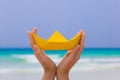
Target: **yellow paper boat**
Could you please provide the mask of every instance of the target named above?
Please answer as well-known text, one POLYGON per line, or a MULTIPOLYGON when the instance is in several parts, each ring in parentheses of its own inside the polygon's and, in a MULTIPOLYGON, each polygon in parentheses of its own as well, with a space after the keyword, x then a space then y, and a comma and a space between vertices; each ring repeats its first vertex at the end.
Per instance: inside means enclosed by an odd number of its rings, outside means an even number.
POLYGON ((55 31, 53 35, 51 35, 51 36, 48 40, 44 40, 46 39, 40 37, 35 34, 32 35, 34 40, 35 44, 41 48, 41 49, 46 50, 68 50, 73 48, 77 45, 79 44, 79 40, 81 39, 82 32, 73 37, 72 39, 68 40, 57 31, 56 32, 55 31))

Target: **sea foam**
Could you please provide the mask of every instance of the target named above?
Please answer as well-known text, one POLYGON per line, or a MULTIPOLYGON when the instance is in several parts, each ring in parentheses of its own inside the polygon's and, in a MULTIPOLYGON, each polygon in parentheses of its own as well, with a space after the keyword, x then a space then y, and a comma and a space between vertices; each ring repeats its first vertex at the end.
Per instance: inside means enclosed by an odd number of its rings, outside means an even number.
MULTIPOLYGON (((76 63, 75 67, 79 67, 78 68, 80 67, 80 70, 87 70, 92 69, 90 70, 96 69, 111 68, 115 68, 120 67, 120 58, 118 57, 113 57, 115 58, 111 57, 107 57, 109 58, 82 58, 76 63)), ((33 64, 38 63, 38 61, 35 56, 31 54, 32 55, 13 55, 13 57, 23 59, 28 63, 35 63, 33 64)), ((56 54, 54 55, 48 55, 56 64, 60 64, 59 63, 62 59, 63 58, 59 57, 60 56, 56 54)))

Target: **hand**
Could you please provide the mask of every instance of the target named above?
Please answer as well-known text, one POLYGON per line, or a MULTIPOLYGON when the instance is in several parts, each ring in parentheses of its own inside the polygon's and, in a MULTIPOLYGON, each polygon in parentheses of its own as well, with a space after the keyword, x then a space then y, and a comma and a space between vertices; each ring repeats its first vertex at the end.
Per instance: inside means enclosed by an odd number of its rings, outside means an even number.
POLYGON ((82 37, 79 44, 74 48, 72 50, 68 50, 67 53, 63 59, 60 63, 57 68, 57 79, 60 80, 68 80, 69 78, 68 79, 69 72, 75 63, 80 59, 80 54, 81 56, 82 51, 84 48, 85 32, 82 30, 78 33, 78 35, 81 31, 82 33, 82 37))
POLYGON ((45 71, 43 78, 43 80, 54 80, 55 76, 56 75, 57 75, 57 79, 60 80, 68 80, 68 76, 69 72, 73 66, 79 59, 81 54, 84 47, 84 43, 85 33, 86 32, 82 31, 82 37, 79 44, 74 48, 72 50, 68 50, 67 54, 65 56, 58 66, 57 69, 55 63, 46 55, 45 54, 43 50, 42 50, 37 46, 35 44, 33 40, 32 35, 33 33, 37 35, 37 29, 35 28, 31 31, 33 32, 28 32, 28 34, 30 41, 31 46, 34 52, 36 57, 43 67, 44 69, 44 73, 45 71))
POLYGON ((44 69, 44 75, 42 80, 54 80, 55 77, 56 67, 55 63, 44 53, 44 51, 39 48, 34 42, 32 35, 33 33, 37 35, 37 29, 35 28, 33 28, 32 32, 28 32, 29 40, 30 38, 30 44, 34 52, 36 57, 41 64, 44 69))

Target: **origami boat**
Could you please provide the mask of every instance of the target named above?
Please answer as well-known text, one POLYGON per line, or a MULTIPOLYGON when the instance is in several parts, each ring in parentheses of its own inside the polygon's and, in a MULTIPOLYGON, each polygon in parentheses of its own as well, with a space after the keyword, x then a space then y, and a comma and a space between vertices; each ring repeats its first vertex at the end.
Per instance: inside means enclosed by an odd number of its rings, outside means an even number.
POLYGON ((73 48, 77 45, 79 44, 79 40, 81 39, 82 32, 78 34, 69 40, 68 40, 63 36, 62 35, 62 34, 57 31, 55 31, 48 40, 44 40, 46 39, 40 37, 35 34, 32 35, 34 40, 35 44, 41 48, 39 49, 48 50, 69 50, 73 48))

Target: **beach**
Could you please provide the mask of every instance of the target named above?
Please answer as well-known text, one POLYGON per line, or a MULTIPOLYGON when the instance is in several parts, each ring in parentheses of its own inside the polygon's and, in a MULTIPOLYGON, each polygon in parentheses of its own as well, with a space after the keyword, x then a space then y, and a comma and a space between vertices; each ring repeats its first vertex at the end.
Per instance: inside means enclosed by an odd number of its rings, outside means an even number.
MULTIPOLYGON (((110 70, 96 71, 88 71, 90 72, 82 71, 77 71, 75 72, 71 71, 69 76, 70 78, 68 79, 73 80, 120 80, 120 69, 108 69, 110 70)), ((15 73, 10 73, 0 74, 0 80, 42 80, 42 78, 43 72, 13 72, 15 73)))
MULTIPOLYGON (((80 59, 74 66, 70 72, 69 77, 70 80, 120 80, 120 49, 85 49, 82 54, 82 55, 80 59)), ((30 49, 0 49, 0 80, 42 80, 43 72, 44 74, 43 69, 39 62, 37 60, 35 56, 34 55, 33 51, 30 49)), ((45 51, 48 56, 54 61, 57 66, 59 63, 63 58, 66 52, 67 51, 45 51)))

